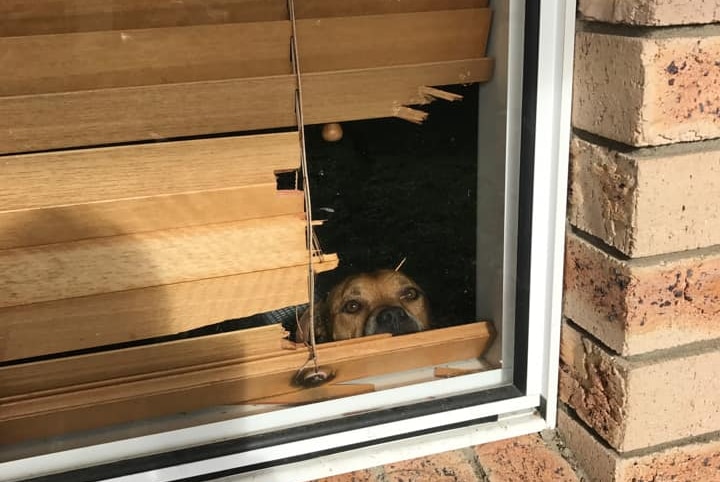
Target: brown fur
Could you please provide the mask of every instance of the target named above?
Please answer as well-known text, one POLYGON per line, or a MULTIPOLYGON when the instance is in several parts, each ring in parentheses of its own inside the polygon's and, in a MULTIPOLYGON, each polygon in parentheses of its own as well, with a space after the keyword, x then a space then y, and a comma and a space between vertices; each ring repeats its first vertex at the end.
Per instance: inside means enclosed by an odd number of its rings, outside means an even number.
MULTIPOLYGON (((315 308, 315 333, 317 342, 340 340, 359 337, 383 332, 397 334, 419 331, 429 328, 431 323, 429 303, 422 289, 411 279, 402 273, 391 270, 381 270, 371 273, 364 273, 348 277, 331 290, 325 302, 318 303, 315 308)), ((309 314, 307 310, 300 319, 296 338, 300 343, 309 340, 309 314)))

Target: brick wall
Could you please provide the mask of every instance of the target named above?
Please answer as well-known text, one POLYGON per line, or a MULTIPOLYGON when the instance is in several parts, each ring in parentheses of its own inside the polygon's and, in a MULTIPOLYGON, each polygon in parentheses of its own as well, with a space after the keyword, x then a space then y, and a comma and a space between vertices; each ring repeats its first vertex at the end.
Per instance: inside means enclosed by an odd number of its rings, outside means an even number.
POLYGON ((720 481, 720 140, 720 56, 720 0, 578 0, 580 17, 576 39, 572 150, 564 310, 565 316, 561 352, 559 429, 591 479, 605 482, 720 481))

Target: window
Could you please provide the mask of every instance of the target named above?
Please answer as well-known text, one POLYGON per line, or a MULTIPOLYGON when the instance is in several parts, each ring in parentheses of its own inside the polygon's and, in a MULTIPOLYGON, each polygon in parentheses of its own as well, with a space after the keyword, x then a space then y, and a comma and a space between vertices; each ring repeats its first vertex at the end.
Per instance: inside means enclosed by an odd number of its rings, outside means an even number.
MULTIPOLYGON (((328 463, 346 470, 534 431, 554 424, 567 154, 574 2, 490 2, 475 0, 401 3, 369 0, 340 5, 335 2, 216 0, 163 4, 27 0, 0 8, 0 44, 8 54, 0 62, 5 77, 0 82, 0 188, 0 285, 0 470, 9 481, 38 477, 79 480, 230 480, 250 477, 301 480, 322 476, 328 463), (389 330, 362 326, 362 336, 346 336, 333 324, 325 334, 318 320, 318 380, 307 347, 292 336, 307 299, 308 261, 315 270, 319 312, 329 291, 349 274, 385 268, 391 279, 399 267, 415 280, 369 288, 401 299, 405 315, 418 322, 389 330), (319 246, 305 230, 306 193, 319 246), (427 331, 420 304, 426 295, 432 307, 427 331)), ((367 294, 341 299, 345 315, 370 309, 367 294)))

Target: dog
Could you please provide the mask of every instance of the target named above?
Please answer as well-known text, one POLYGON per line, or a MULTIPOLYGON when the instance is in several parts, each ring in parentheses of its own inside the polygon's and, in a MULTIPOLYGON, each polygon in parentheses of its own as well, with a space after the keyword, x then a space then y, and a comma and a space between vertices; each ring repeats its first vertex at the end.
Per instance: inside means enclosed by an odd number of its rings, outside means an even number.
MULTIPOLYGON (((398 335, 427 330, 431 325, 431 320, 429 303, 424 292, 412 279, 400 272, 391 270, 381 270, 370 273, 364 273, 351 276, 343 280, 330 291, 326 300, 315 307, 315 338, 317 343, 342 340, 383 333, 398 335)), ((310 338, 310 315, 307 309, 299 320, 295 341, 307 343, 310 338)))

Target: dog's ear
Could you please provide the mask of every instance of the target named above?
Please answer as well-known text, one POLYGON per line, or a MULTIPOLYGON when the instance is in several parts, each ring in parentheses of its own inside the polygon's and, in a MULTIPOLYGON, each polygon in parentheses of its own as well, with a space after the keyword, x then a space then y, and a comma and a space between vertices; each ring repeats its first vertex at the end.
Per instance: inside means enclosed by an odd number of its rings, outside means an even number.
MULTIPOLYGON (((332 340, 332 333, 329 321, 329 312, 326 302, 319 302, 314 306, 315 330, 315 339, 318 344, 332 340)), ((306 309, 298 321, 297 331, 295 336, 296 342, 303 343, 310 343, 310 316, 309 309, 306 309)))

